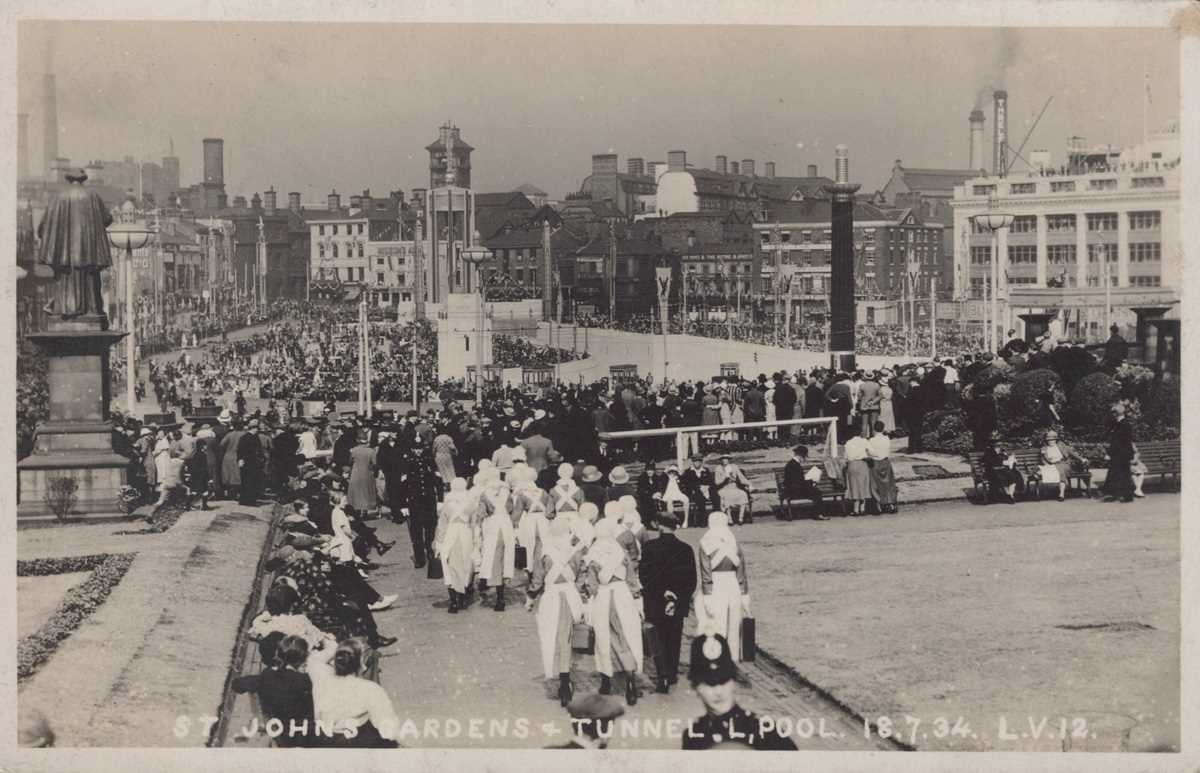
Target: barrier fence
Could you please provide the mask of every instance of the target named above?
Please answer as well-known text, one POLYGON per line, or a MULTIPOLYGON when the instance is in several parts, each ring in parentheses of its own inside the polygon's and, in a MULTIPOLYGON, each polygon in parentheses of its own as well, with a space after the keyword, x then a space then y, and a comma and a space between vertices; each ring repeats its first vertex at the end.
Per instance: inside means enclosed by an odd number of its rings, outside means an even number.
POLYGON ((781 420, 712 425, 696 425, 690 426, 600 433, 598 437, 603 442, 674 436, 676 448, 676 460, 682 470, 686 466, 687 457, 694 451, 700 451, 699 440, 701 436, 748 430, 767 430, 793 426, 827 426, 825 445, 826 459, 836 458, 838 446, 836 417, 781 420))

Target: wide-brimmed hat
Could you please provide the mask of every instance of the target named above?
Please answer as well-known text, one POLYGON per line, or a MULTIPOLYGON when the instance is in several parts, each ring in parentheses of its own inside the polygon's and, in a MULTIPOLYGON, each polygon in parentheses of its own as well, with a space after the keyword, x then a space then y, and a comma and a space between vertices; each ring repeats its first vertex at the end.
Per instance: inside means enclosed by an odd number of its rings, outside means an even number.
POLYGON ((622 485, 628 483, 630 479, 628 474, 622 465, 613 468, 608 477, 611 483, 615 485, 622 485))
POLYGON ((540 420, 546 418, 546 414, 545 410, 539 409, 535 409, 533 416, 534 420, 540 420))
POLYGON ((582 480, 589 483, 599 481, 603 476, 597 467, 593 465, 588 465, 583 468, 582 475, 582 480))
POLYGON ((218 416, 218 421, 223 424, 229 424, 232 420, 232 416, 229 410, 225 408, 218 416))

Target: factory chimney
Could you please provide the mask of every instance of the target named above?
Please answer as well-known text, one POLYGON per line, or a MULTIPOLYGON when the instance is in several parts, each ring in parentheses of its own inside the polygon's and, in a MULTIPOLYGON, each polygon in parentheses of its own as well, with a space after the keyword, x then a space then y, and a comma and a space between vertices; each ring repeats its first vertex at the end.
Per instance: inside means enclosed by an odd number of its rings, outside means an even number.
POLYGON ((1002 177, 1006 176, 1008 164, 1007 150, 1007 92, 1003 90, 996 90, 994 94, 994 155, 993 174, 1002 177))
POLYGON ((727 174, 728 168, 726 155, 716 155, 715 171, 722 175, 727 174))
POLYGON ((984 133, 985 116, 982 110, 976 109, 969 114, 969 168, 973 170, 982 170, 986 168, 984 150, 985 146, 984 133))

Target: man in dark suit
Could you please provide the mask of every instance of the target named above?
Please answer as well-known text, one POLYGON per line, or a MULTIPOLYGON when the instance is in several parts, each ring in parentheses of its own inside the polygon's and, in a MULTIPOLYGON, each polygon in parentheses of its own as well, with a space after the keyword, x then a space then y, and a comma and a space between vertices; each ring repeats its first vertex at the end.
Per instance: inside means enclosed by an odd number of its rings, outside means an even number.
MULTIPOLYGON (((798 398, 790 378, 785 376, 775 389, 773 400, 776 410, 776 420, 789 420, 794 418, 794 410, 798 398)), ((792 433, 792 426, 780 426, 778 431, 780 437, 790 437, 792 433)))
MULTIPOLYGON (((806 477, 805 465, 808 457, 808 448, 803 445, 797 445, 793 450, 793 456, 786 464, 784 470, 783 490, 781 499, 810 499, 814 502, 816 513, 815 520, 828 520, 828 516, 824 514, 822 495, 814 482, 806 477)), ((786 520, 792 520, 793 514, 789 505, 784 516, 786 520)))
POLYGON ((824 403, 824 393, 816 377, 814 376, 809 376, 805 390, 805 405, 804 418, 817 418, 821 417, 824 403))
POLYGON ((259 427, 257 419, 249 423, 248 431, 239 438, 236 448, 237 460, 241 481, 239 504, 245 506, 253 506, 257 504, 263 481, 264 453, 263 445, 258 436, 259 427))
POLYGON ((682 473, 680 480, 680 488, 690 501, 688 510, 690 527, 706 527, 708 514, 719 508, 717 502, 714 473, 704 465, 703 455, 697 453, 691 457, 692 466, 682 473))
POLYGON ((657 510, 657 504, 666 487, 666 475, 656 470, 656 462, 652 459, 647 459, 643 471, 636 480, 638 509, 645 528, 652 528, 657 510), (657 493, 659 499, 654 498, 657 493))
POLYGON ((696 558, 692 548, 674 535, 680 519, 675 513, 663 512, 657 519, 660 536, 643 544, 639 573, 643 588, 643 598, 646 620, 653 624, 659 647, 656 692, 667 693, 671 685, 677 683, 683 628, 697 584, 696 558))
MULTIPOLYGON (((757 422, 766 420, 766 411, 764 394, 758 387, 758 382, 750 382, 743 395, 743 413, 745 422, 757 422)), ((751 436, 757 438, 763 436, 763 431, 760 429, 751 431, 751 436)))

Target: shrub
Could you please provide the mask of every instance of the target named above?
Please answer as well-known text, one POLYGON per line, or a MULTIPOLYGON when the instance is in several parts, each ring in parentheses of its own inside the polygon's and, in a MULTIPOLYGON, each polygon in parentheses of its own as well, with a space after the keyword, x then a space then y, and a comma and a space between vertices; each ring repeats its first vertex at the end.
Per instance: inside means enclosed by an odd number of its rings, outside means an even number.
POLYGON ((974 393, 979 396, 990 394, 997 385, 1011 381, 1013 376, 1013 369, 1002 360, 997 359, 977 373, 972 381, 974 388, 974 393))
POLYGON ((1143 403, 1143 419, 1149 432, 1153 437, 1147 439, 1167 439, 1179 437, 1181 424, 1181 402, 1180 383, 1176 378, 1169 381, 1160 381, 1149 390, 1149 395, 1143 403))
POLYGON ((19 459, 32 454, 35 432, 38 424, 48 418, 49 394, 47 378, 47 361, 45 356, 23 341, 17 357, 16 409, 17 429, 17 455, 19 459))
POLYGON ((1155 386, 1155 374, 1151 369, 1132 363, 1123 363, 1112 375, 1120 385, 1122 396, 1129 399, 1137 399, 1145 404, 1148 400, 1155 386))
POLYGON ((78 482, 73 478, 66 475, 49 479, 43 498, 49 510, 61 521, 72 511, 77 501, 76 493, 78 489, 78 482))
POLYGON ((1049 403, 1061 418, 1066 402, 1066 397, 1058 374, 1051 369, 1043 368, 1022 373, 1016 376, 1006 398, 997 393, 999 428, 1007 438, 1045 429, 1054 423, 1054 417, 1045 406, 1049 403))
POLYGON ((1120 397, 1121 388, 1118 382, 1106 373, 1094 372, 1082 378, 1070 393, 1064 418, 1067 425, 1072 427, 1077 436, 1088 439, 1100 439, 1107 433, 1111 412, 1111 407, 1120 397))
POLYGON ((1058 346, 1049 355, 1049 367, 1057 373, 1068 393, 1072 390, 1079 381, 1098 370, 1099 366, 1094 356, 1081 346, 1058 346))
POLYGON ((961 410, 947 410, 927 413, 921 425, 921 442, 924 450, 955 454, 965 454, 972 450, 973 436, 967 421, 967 414, 961 410))

